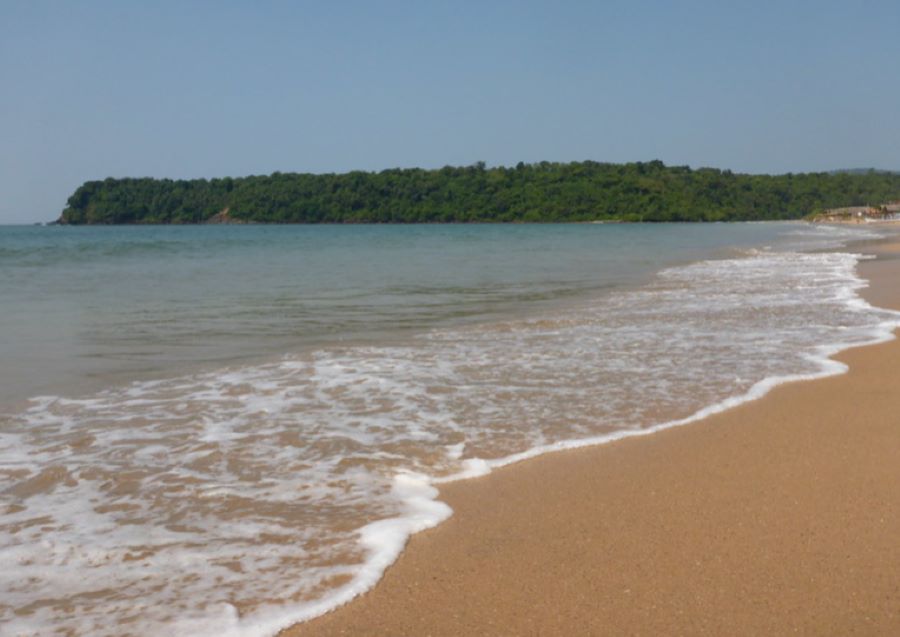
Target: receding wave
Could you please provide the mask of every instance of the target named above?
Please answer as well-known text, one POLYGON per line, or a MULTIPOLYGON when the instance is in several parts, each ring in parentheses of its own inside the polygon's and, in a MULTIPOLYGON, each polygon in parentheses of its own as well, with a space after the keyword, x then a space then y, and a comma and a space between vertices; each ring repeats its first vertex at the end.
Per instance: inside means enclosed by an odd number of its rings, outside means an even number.
POLYGON ((5 483, 0 514, 0 619, 13 634, 128 634, 269 635, 291 623, 319 614, 372 585, 400 550, 409 534, 443 520, 451 512, 436 499, 435 482, 474 474, 538 452, 651 431, 759 395, 778 381, 841 371, 827 356, 839 349, 888 337, 898 315, 868 306, 855 292, 866 284, 854 273, 859 254, 749 251, 735 257, 665 269, 647 286, 613 291, 590 302, 528 318, 433 330, 390 345, 328 347, 267 363, 132 385, 81 398, 38 397, 25 412, 7 415, 0 439, 0 471, 5 483))

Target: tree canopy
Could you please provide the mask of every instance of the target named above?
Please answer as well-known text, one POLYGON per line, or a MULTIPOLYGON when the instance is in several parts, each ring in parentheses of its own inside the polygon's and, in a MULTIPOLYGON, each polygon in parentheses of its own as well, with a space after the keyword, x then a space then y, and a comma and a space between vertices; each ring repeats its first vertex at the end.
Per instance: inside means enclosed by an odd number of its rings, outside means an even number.
POLYGON ((900 198, 900 174, 875 171, 860 173, 812 173, 773 175, 736 174, 726 170, 665 165, 660 161, 615 164, 586 161, 567 163, 546 162, 487 168, 481 161, 471 166, 426 170, 418 168, 336 174, 273 173, 267 176, 186 180, 127 178, 85 182, 68 200, 59 222, 71 224, 188 224, 222 220, 265 223, 570 222, 591 221, 711 221, 793 219, 827 208, 872 204, 900 198))

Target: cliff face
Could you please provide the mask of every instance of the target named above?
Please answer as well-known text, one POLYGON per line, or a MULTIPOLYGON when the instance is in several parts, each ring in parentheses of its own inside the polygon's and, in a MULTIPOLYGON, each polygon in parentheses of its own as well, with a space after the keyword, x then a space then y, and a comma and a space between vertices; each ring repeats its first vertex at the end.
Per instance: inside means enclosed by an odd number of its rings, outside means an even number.
POLYGON ((230 214, 230 208, 227 207, 214 215, 204 220, 203 224, 244 224, 249 223, 245 220, 233 218, 230 214))

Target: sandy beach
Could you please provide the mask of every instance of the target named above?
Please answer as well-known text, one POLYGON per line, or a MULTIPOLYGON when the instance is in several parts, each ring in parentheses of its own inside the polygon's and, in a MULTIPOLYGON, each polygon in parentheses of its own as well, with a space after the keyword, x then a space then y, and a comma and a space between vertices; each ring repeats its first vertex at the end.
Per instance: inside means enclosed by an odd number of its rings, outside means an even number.
MULTIPOLYGON (((836 357, 851 368, 846 375, 780 386, 762 399, 684 427, 593 448, 551 454, 499 470, 486 477, 445 485, 440 495, 455 511, 450 521, 413 537, 399 560, 373 590, 336 611, 282 633, 288 635, 758 635, 763 634, 900 635, 900 390, 900 339, 888 343, 854 349, 836 357)), ((862 263, 861 273, 873 283, 863 295, 874 304, 900 309, 900 247, 880 246, 878 260, 862 263)))

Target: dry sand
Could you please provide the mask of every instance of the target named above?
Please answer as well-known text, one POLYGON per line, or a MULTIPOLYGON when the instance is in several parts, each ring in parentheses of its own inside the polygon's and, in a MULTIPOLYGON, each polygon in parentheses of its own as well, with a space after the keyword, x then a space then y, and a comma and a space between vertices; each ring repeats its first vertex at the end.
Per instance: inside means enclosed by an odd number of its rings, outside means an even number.
MULTIPOLYGON (((781 386, 762 399, 685 427, 598 447, 548 455, 496 471, 487 477, 446 485, 440 492, 456 513, 448 522, 416 536, 376 588, 339 610, 289 630, 285 635, 741 635, 794 634, 833 635, 900 635, 900 339, 889 343, 847 351, 838 358, 850 365, 850 374, 781 386)), ((879 304, 900 308, 900 254, 886 247, 880 259, 861 268, 873 286, 864 296, 879 304)))

